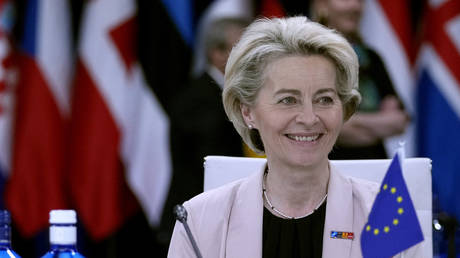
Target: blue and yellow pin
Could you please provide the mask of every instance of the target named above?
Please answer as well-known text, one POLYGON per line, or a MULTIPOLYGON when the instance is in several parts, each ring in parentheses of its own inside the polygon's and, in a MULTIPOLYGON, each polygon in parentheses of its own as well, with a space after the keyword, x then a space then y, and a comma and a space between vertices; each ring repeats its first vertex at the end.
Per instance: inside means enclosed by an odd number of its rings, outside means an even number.
POLYGON ((336 239, 344 239, 353 240, 354 238, 354 233, 352 232, 347 232, 335 231, 331 231, 330 237, 336 239))

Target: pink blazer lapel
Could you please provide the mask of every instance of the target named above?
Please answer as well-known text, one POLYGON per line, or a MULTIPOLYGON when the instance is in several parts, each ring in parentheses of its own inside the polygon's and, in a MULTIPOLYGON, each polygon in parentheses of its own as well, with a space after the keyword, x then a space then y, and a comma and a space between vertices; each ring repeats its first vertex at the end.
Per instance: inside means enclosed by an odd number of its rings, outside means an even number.
POLYGON ((226 258, 257 258, 262 257, 262 242, 263 210, 262 187, 262 182, 263 170, 250 176, 246 182, 242 183, 239 189, 229 216, 226 253, 226 258))
POLYGON ((330 257, 349 257, 353 241, 359 241, 359 239, 350 240, 346 239, 331 238, 331 231, 346 232, 352 232, 356 234, 353 230, 353 205, 352 184, 336 171, 334 167, 331 166, 331 171, 328 188, 328 193, 326 209, 326 214, 323 238, 323 257, 327 258, 330 257))

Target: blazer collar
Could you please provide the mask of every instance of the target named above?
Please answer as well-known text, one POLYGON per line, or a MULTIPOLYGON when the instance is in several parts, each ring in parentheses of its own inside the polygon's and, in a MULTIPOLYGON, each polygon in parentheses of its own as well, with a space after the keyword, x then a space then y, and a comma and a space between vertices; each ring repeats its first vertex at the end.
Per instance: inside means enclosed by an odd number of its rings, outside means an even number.
POLYGON ((242 258, 246 257, 251 258, 258 257, 262 257, 262 243, 263 211, 262 184, 263 172, 266 166, 263 166, 263 169, 253 174, 241 184, 236 194, 233 205, 230 212, 228 226, 226 254, 226 258, 242 258))
POLYGON ((346 239, 335 239, 331 238, 331 231, 346 232, 353 232, 353 205, 352 186, 350 182, 344 177, 330 163, 331 172, 328 187, 328 194, 326 208, 326 214, 323 237, 323 251, 322 253, 323 257, 349 257, 352 245, 352 241, 359 241, 359 239, 350 240, 346 239))
MULTIPOLYGON (((262 197, 262 185, 263 173, 265 165, 263 169, 253 174, 246 180, 241 185, 237 192, 229 217, 227 238, 226 245, 226 258, 241 257, 262 257, 263 198, 262 197)), ((352 245, 352 241, 359 241, 359 239, 350 240, 330 238, 331 231, 353 232, 353 206, 352 187, 351 183, 330 164, 331 170, 328 188, 328 195, 326 207, 326 214, 323 237, 323 257, 348 257, 350 253, 352 245)))

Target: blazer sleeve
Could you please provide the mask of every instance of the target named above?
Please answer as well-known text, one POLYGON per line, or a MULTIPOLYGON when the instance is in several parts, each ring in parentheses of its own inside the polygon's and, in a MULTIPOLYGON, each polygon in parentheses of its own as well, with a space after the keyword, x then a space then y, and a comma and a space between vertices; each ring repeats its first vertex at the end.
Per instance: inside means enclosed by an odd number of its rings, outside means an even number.
MULTIPOLYGON (((225 246, 228 228, 230 212, 232 208, 236 192, 243 180, 239 180, 224 186, 201 193, 183 204, 187 211, 187 223, 201 253, 205 257, 214 258, 221 257, 225 257, 225 246)), ((169 248, 167 257, 176 258, 176 257, 195 258, 196 256, 193 247, 184 227, 181 222, 176 222, 173 232, 169 248)))
MULTIPOLYGON (((180 221, 176 221, 173 232, 168 252, 168 258, 195 258, 196 256, 189 238, 188 237, 184 227, 180 221)), ((191 221, 190 213, 188 216, 188 221, 191 221)), ((188 223, 189 227, 194 227, 193 226, 192 223, 188 223)), ((191 231, 193 232, 195 231, 191 228, 191 231)))

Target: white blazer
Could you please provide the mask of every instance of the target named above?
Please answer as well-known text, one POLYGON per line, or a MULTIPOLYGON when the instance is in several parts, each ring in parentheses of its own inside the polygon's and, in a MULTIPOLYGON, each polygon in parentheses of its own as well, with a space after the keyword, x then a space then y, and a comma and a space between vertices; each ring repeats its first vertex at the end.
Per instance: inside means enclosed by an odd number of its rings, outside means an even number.
MULTIPOLYGON (((263 170, 248 177, 218 188, 205 192, 184 203, 188 213, 187 221, 191 231, 204 258, 262 258, 262 241, 263 209, 262 186, 263 170)), ((323 248, 322 253, 323 257, 362 257, 360 245, 360 235, 379 187, 376 183, 355 178, 342 176, 331 164, 331 173, 329 183, 323 239, 323 248), (348 232, 354 232, 354 240, 342 239, 334 239, 330 237, 331 231, 348 232)), ((196 257, 191 244, 181 223, 176 222, 167 257, 173 258, 196 257)), ((422 248, 418 244, 395 257, 424 257, 421 252, 422 248)))

